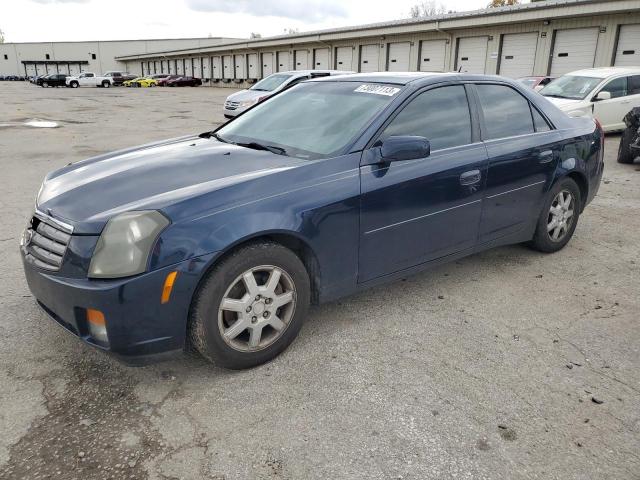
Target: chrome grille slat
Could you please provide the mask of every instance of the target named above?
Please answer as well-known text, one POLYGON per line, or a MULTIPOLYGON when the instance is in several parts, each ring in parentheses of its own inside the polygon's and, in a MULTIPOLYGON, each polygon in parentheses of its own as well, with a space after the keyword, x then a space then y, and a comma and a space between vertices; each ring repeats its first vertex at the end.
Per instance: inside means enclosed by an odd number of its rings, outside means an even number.
POLYGON ((36 212, 29 225, 27 234, 28 240, 23 247, 26 261, 34 265, 39 268, 49 271, 57 271, 61 268, 68 245, 71 239, 71 235, 73 228, 55 219, 49 217, 40 212, 36 212))

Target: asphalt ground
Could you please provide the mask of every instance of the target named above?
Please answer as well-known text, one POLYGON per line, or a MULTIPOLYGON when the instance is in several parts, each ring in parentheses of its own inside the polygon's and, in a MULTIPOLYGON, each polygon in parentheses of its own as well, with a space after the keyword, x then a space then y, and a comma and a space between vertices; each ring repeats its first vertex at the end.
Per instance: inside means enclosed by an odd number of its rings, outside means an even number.
POLYGON ((640 214, 640 165, 619 165, 615 160, 619 136, 607 136, 605 176, 599 194, 581 218, 573 239, 563 251, 549 256, 518 246, 494 249, 340 301, 313 308, 298 340, 274 362, 248 371, 232 372, 212 366, 194 354, 144 368, 130 368, 82 344, 55 324, 36 306, 23 275, 17 244, 43 177, 51 169, 114 149, 206 130, 223 121, 221 105, 232 90, 206 87, 175 89, 43 89, 26 83, 0 82, 0 262, 0 479, 268 479, 446 479, 640 479, 640 214), (58 122, 58 128, 36 128, 23 125, 32 118, 58 122))

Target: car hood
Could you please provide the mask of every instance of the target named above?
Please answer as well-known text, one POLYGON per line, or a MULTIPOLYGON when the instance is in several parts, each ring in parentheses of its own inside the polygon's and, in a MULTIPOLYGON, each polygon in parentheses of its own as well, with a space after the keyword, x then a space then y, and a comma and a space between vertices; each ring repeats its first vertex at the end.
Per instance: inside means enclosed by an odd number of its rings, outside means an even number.
POLYGON ((78 234, 98 234, 107 221, 116 214, 133 210, 161 209, 181 201, 299 166, 305 162, 294 158, 223 143, 211 138, 192 136, 142 146, 97 157, 73 164, 53 172, 47 176, 38 195, 37 208, 42 212, 73 225, 78 234))
POLYGON ((239 102, 251 100, 271 94, 271 92, 260 91, 254 90, 243 90, 230 95, 227 97, 227 101, 234 101, 239 102))
POLYGON ((545 96, 545 98, 555 105, 555 106, 564 111, 569 111, 577 107, 582 106, 583 100, 559 98, 545 96))

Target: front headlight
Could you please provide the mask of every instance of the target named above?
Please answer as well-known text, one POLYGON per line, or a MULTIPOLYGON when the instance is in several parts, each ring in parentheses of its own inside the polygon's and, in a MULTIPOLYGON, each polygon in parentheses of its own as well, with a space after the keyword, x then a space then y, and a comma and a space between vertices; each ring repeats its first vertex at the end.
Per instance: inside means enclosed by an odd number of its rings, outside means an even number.
POLYGON ((160 232, 170 223, 168 219, 158 211, 132 211, 117 216, 108 221, 97 243, 89 268, 89 277, 96 278, 119 278, 143 273, 146 269, 149 255, 154 244, 160 232))
POLYGON ((249 107, 254 105, 258 102, 258 98, 254 98, 256 99, 249 100, 242 102, 240 102, 240 106, 244 108, 249 107))

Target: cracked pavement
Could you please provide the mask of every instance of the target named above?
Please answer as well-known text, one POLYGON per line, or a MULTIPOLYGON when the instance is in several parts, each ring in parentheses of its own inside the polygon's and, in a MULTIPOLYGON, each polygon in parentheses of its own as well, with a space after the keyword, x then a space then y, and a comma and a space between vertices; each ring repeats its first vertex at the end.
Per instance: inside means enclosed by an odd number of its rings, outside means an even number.
POLYGON ((231 89, 212 88, 154 89, 46 89, 16 82, 0 82, 0 153, 2 188, 0 234, 2 273, 0 287, 0 479, 313 479, 317 478, 418 479, 640 479, 640 243, 640 165, 618 165, 615 160, 619 136, 607 136, 605 176, 598 196, 585 212, 568 247, 554 255, 542 255, 519 245, 496 249, 314 309, 296 342, 277 360, 253 370, 233 372, 213 367, 194 354, 145 368, 128 368, 80 343, 40 312, 29 292, 20 265, 18 242, 44 174, 51 170, 92 155, 154 140, 206 130, 223 120, 220 107, 231 89), (41 129, 19 126, 31 117, 60 122, 59 128, 41 129))

